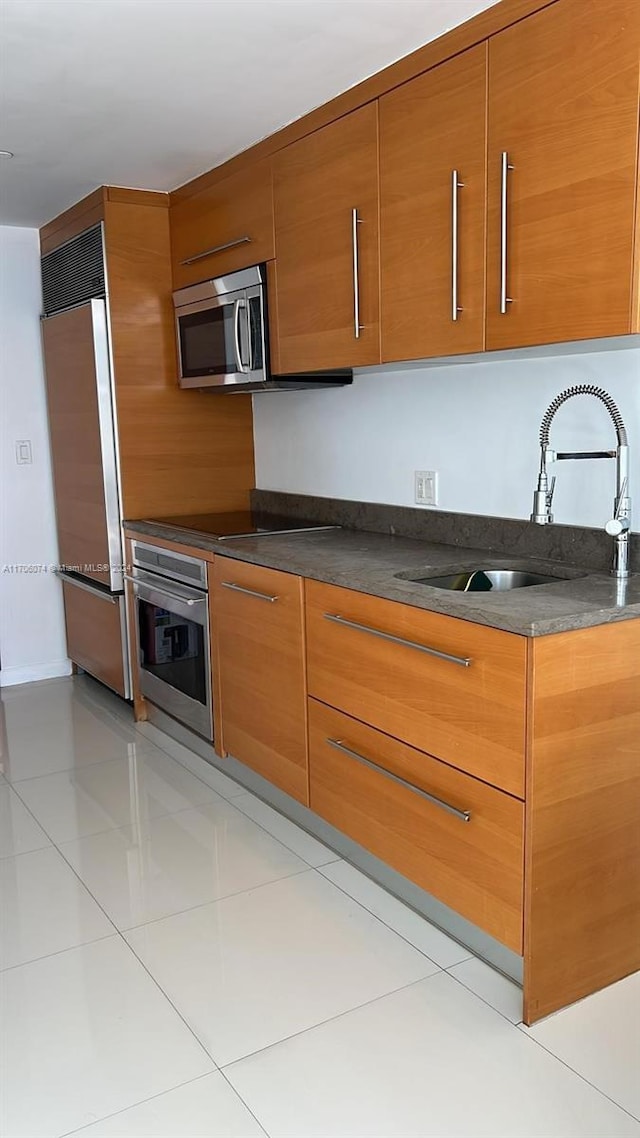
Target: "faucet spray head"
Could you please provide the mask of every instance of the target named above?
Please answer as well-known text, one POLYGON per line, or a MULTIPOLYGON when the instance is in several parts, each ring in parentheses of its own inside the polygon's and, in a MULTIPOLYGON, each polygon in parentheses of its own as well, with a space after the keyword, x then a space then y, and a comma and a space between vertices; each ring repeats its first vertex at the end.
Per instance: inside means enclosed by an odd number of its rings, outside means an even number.
POLYGON ((548 447, 543 447, 541 453, 541 462, 537 485, 533 499, 533 508, 529 521, 541 525, 551 524, 554 519, 551 510, 556 481, 555 475, 552 479, 550 487, 547 473, 546 464, 548 457, 552 462, 555 457, 555 452, 550 451, 548 447))

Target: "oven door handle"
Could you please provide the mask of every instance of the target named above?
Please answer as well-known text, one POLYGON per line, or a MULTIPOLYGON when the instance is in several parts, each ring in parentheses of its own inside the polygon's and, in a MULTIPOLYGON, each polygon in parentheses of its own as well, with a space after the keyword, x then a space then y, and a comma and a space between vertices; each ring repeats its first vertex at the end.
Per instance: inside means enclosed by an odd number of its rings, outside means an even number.
MULTIPOLYGON (((201 597, 193 598, 188 598, 172 592, 163 585, 161 586, 152 585, 129 575, 125 575, 125 580, 129 581, 136 587, 161 592, 168 597, 181 602, 190 606, 206 602, 206 595, 201 597)), ((138 588, 133 588, 136 593, 138 588)))

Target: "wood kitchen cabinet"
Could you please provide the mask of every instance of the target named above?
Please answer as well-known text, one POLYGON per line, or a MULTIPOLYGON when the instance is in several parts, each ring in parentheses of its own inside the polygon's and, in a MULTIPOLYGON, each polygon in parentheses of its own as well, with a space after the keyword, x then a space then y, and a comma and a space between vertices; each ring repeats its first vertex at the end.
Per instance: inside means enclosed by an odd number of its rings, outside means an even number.
POLYGON ((216 556, 213 571, 212 609, 213 641, 215 645, 214 670, 217 682, 221 731, 215 730, 222 749, 304 804, 308 804, 308 783, 306 721, 306 676, 303 627, 303 580, 297 576, 216 556))
POLYGON ((486 118, 487 44, 482 43, 380 98, 380 207, 381 337, 383 362, 480 351, 484 346, 486 168, 486 118))
POLYGON ((449 766, 315 700, 309 700, 310 749, 310 805, 313 810, 411 880, 421 886, 518 953, 522 954, 524 805, 515 798, 449 766))
POLYGON ((305 591, 308 646, 308 694, 419 749, 428 752, 519 797, 524 797, 525 765, 526 640, 520 636, 310 580, 305 591))
POLYGON ((361 845, 524 957, 524 1017, 528 1024, 640 968, 640 619, 552 635, 525 637, 310 580, 306 584, 306 619, 310 739, 310 807, 361 845))
POLYGON ((273 158, 279 366, 283 373, 375 364, 379 362, 378 153, 377 103, 371 103, 286 147, 273 158))
POLYGON ((212 182, 195 193, 177 191, 172 197, 170 215, 173 288, 179 288, 210 278, 273 259, 274 251, 273 210, 271 176, 271 160, 267 158, 250 164, 233 173, 212 182))
POLYGON ((634 331, 638 313, 633 314, 634 241, 637 172, 640 6, 636 0, 561 0, 490 38, 489 44, 488 155, 488 256, 486 348, 495 349, 618 335, 634 331))

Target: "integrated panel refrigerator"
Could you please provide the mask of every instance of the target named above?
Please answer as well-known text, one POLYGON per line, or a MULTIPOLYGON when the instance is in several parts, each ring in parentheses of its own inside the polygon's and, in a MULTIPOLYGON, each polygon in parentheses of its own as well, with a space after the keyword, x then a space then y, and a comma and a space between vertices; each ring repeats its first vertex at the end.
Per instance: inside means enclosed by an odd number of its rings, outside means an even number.
MULTIPOLYGON (((123 551, 115 417, 101 225, 92 232, 95 273, 91 273, 91 257, 82 249, 82 273, 62 292, 59 282, 69 279, 60 270, 60 264, 50 265, 43 259, 44 308, 42 329, 59 551, 57 573, 62 582, 69 658, 76 664, 128 699, 131 694, 123 572, 123 551), (88 292, 102 292, 102 296, 82 297, 88 292)), ((73 264, 77 239, 66 252, 67 262, 73 264)))

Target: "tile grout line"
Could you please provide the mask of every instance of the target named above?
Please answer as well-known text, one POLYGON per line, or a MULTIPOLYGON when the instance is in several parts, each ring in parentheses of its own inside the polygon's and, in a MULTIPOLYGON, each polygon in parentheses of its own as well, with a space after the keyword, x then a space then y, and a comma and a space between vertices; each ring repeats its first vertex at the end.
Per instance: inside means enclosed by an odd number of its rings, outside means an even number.
MULTIPOLYGON (((323 876, 325 880, 336 888, 386 928, 396 935, 417 952, 431 962, 438 971, 448 971, 444 967, 440 965, 424 951, 418 947, 392 925, 370 909, 361 901, 356 898, 343 887, 325 875, 322 871, 324 867, 318 867, 317 871, 323 876)), ((409 912, 423 920, 431 927, 444 936, 449 936, 414 910, 407 906, 409 912)), ((454 968, 457 964, 464 963, 466 959, 470 959, 475 958, 473 953, 470 952, 469 957, 465 958, 461 961, 457 961, 455 965, 448 966, 454 968)), ((404 905, 403 902, 389 894, 393 900, 397 900, 399 904, 404 905)), ((358 872, 362 872, 357 866, 353 866, 358 872)), ((374 885, 378 885, 372 879, 368 878, 374 885)), ((345 864, 351 865, 353 864, 345 860, 345 864)), ((383 886, 377 886, 381 889, 386 892, 383 886)), ((453 940, 457 944, 454 938, 448 938, 453 940)))
POLYGON ((129 926, 125 929, 121 930, 122 934, 134 932, 165 920, 169 920, 198 910, 240 896, 301 876, 313 871, 311 867, 306 867, 293 873, 230 893, 177 911, 172 913, 168 913, 137 925, 129 926))
POLYGON ((626 1107, 613 1098, 584 1075, 573 1067, 564 1059, 557 1055, 534 1037, 528 1034, 523 1023, 518 1025, 514 1025, 521 1034, 575 1075, 594 1090, 602 1097, 614 1105, 634 1121, 640 1123, 640 1116, 635 1115, 626 1107))
POLYGON ((246 1054, 238 1057, 218 1066, 219 1070, 224 1074, 230 1067, 244 1062, 292 1040, 319 1029, 381 1001, 422 983, 426 983, 436 978, 440 973, 434 973, 426 977, 421 977, 372 998, 309 1026, 293 1032, 275 1041, 246 1054))
POLYGON ((249 1105, 240 1093, 240 1092, 230 1081, 224 1070, 218 1067, 218 1070, 231 1090, 243 1104, 247 1110, 254 1119, 257 1124, 267 1138, 271 1138, 271 1136, 252 1108, 249 1105))
POLYGON ((155 1100, 172 1091, 202 1080, 211 1076, 212 1074, 221 1073, 218 1068, 218 1071, 207 1072, 192 1079, 188 1079, 183 1082, 178 1084, 167 1091, 161 1091, 156 1094, 147 1097, 121 1109, 99 1118, 56 1136, 54 1138, 70 1138, 70 1136, 80 1133, 92 1126, 102 1123, 123 1114, 127 1111, 155 1100))
POLYGON ((117 1117, 131 1110, 144 1105, 182 1088, 196 1083, 213 1075, 221 1075, 235 1096, 245 1106, 267 1138, 271 1137, 239 1093, 228 1080, 220 1068, 217 1068, 213 1071, 207 1072, 193 1079, 189 1079, 168 1089, 157 1093, 112 1113, 104 1116, 91 1122, 57 1136, 55 1138, 70 1138, 74 1135, 79 1134, 89 1128, 117 1117))
MULTIPOLYGON (((173 1009, 206 1056, 214 1064, 214 1068, 218 1070, 218 1066, 170 998, 137 954, 113 921, 102 905, 83 881, 65 857, 62 850, 50 839, 58 852, 82 886, 92 898, 114 929, 114 934, 119 938, 133 958, 137 960, 156 988, 173 1009)), ((62 951, 74 951, 74 949, 85 947, 81 945, 62 951)), ((88 944, 99 943, 99 941, 93 941, 88 944)), ((26 809, 30 810, 28 806, 24 803, 26 809)), ((106 937, 99 940, 110 939, 106 937)), ((56 953, 50 955, 60 955, 56 953)))
MULTIPOLYGON (((221 791, 216 791, 214 786, 199 775, 195 774, 189 767, 169 751, 165 750, 160 743, 153 744, 160 749, 191 775, 210 789, 218 793, 223 800, 234 806, 240 812, 282 845, 296 855, 313 869, 317 869, 321 867, 311 863, 282 839, 276 838, 274 834, 263 825, 244 812, 241 807, 235 805, 235 799, 246 795, 251 797, 264 804, 270 809, 274 810, 275 813, 280 814, 278 810, 265 800, 260 798, 255 792, 245 787, 240 783, 236 783, 237 786, 242 787, 241 793, 231 798, 226 798, 221 791)), ((299 827, 301 833, 322 845, 326 845, 322 841, 306 831, 296 823, 283 814, 280 816, 293 826, 299 827)), ((231 781, 235 781, 232 777, 212 766, 212 770, 231 781)), ((325 865, 332 864, 335 861, 343 860, 340 854, 336 854, 335 857, 321 864, 325 865)), ((171 741, 187 750, 189 749, 184 745, 175 740, 171 741)), ((202 762, 207 762, 195 752, 190 752, 197 758, 201 759, 202 762)), ((325 846, 330 852, 335 853, 330 847, 325 846)), ((168 735, 167 739, 172 739, 168 735)))

